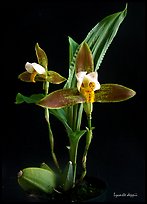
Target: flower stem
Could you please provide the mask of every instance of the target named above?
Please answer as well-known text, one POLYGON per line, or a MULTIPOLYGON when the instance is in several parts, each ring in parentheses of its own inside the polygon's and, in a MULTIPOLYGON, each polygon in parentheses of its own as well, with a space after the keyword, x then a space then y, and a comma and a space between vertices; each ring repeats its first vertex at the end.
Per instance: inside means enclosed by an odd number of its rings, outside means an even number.
POLYGON ((91 103, 89 104, 87 104, 88 109, 91 110, 91 111, 85 113, 87 113, 87 119, 88 125, 86 139, 86 143, 82 159, 82 163, 83 171, 81 176, 79 180, 79 182, 83 180, 86 175, 87 171, 87 156, 89 148, 91 143, 92 137, 93 136, 91 123, 92 119, 92 107, 93 104, 91 103), (90 109, 89 108, 90 106, 90 109))
MULTIPOLYGON (((50 123, 49 116, 49 109, 47 108, 45 108, 45 118, 47 122, 48 125, 49 137, 51 152, 52 157, 55 165, 59 171, 60 172, 61 172, 58 161, 57 162, 57 158, 54 151, 54 139, 53 134, 50 123)), ((45 95, 49 94, 48 93, 49 87, 49 82, 45 81, 44 84, 45 95)))
POLYGON ((70 140, 70 160, 72 161, 73 167, 73 186, 72 187, 76 186, 75 185, 76 175, 77 163, 76 165, 77 161, 76 163, 77 159, 77 153, 78 145, 78 141, 75 143, 72 142, 72 140, 70 140))
POLYGON ((82 118, 83 109, 83 105, 82 102, 79 106, 78 114, 77 123, 77 130, 80 130, 82 118))

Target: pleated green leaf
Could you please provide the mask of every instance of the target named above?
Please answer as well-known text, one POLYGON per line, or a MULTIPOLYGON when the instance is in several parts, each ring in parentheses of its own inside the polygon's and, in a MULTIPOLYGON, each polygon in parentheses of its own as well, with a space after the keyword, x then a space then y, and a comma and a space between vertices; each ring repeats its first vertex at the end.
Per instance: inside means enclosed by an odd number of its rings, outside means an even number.
POLYGON ((78 46, 79 46, 77 42, 75 42, 71 37, 67 38, 69 39, 69 60, 70 58, 69 62, 70 64, 72 60, 78 46))
POLYGON ((28 192, 32 192, 36 193, 41 191, 47 193, 51 193, 53 192, 55 187, 56 187, 56 175, 50 171, 46 169, 34 167, 29 167, 24 169, 18 173, 18 182, 21 187, 26 191, 28 192))
POLYGON ((127 12, 127 5, 126 3, 126 7, 123 11, 115 13, 106 17, 103 19, 89 32, 84 41, 88 44, 90 48, 93 55, 95 71, 97 71, 99 68, 106 52, 113 40, 116 35, 119 28, 121 24, 126 16, 127 12))
POLYGON ((95 102, 109 103, 112 102, 119 102, 127 100, 133 97, 136 93, 135 91, 131 89, 121 85, 115 84, 101 84, 101 88, 97 91, 95 93, 95 102))
POLYGON ((75 63, 76 55, 78 51, 78 47, 79 47, 78 43, 74 41, 71 37, 67 38, 69 39, 69 70, 68 79, 64 87, 65 88, 71 88, 73 83, 75 68, 75 63))

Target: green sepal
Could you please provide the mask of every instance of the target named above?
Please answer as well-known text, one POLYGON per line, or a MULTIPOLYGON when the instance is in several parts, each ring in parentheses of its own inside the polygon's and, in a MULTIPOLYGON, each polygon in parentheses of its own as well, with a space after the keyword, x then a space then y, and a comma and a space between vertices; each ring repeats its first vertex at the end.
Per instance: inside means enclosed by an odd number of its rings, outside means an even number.
MULTIPOLYGON (((20 74, 19 73, 18 79, 22 80, 20 81, 29 82, 33 82, 34 83, 31 78, 31 76, 32 74, 26 71, 24 72, 20 74)), ((46 76, 43 74, 37 74, 35 77, 35 81, 39 81, 44 82, 46 80, 46 76)))
POLYGON ((127 100, 133 97, 136 93, 135 91, 131 89, 121 85, 117 84, 101 84, 101 88, 95 92, 95 102, 107 103, 114 102, 119 102, 127 100))
POLYGON ((35 48, 36 54, 38 61, 38 63, 46 69, 47 72, 48 63, 48 59, 46 54, 44 50, 40 48, 39 44, 37 43, 36 42, 35 48))
MULTIPOLYGON (((65 78, 58 73, 54 71, 47 71, 47 76, 42 74, 37 74, 35 77, 35 81, 40 81, 42 82, 47 81, 54 84, 59 84, 65 81, 67 79, 65 78)), ((25 82, 32 82, 31 77, 31 73, 30 73, 26 71, 22 73, 18 76, 19 79, 25 82)))
POLYGON ((32 82, 31 77, 31 73, 30 73, 26 71, 24 72, 20 74, 19 73, 18 79, 22 80, 20 81, 28 82, 32 82))
POLYGON ((65 78, 58 73, 54 71, 48 71, 47 74, 47 81, 54 84, 59 84, 65 81, 67 79, 65 78))
POLYGON ((19 92, 16 96, 16 101, 15 102, 16 104, 20 104, 24 102, 29 103, 36 103, 41 100, 44 96, 44 94, 34 94, 28 97, 23 95, 20 93, 19 92))
POLYGON ((91 51, 87 43, 85 42, 83 42, 80 47, 80 48, 76 57, 75 65, 76 73, 83 71, 86 71, 88 73, 92 72, 94 69, 93 59, 91 51))
POLYGON ((64 191, 66 191, 72 188, 73 182, 73 166, 71 161, 69 161, 64 170, 62 175, 61 176, 61 185, 64 191))
POLYGON ((53 92, 48 95, 42 99, 36 104, 43 107, 46 107, 52 109, 56 109, 65 107, 73 105, 78 103, 82 103, 86 101, 85 100, 80 94, 79 92, 76 88, 74 89, 61 89, 53 92))
POLYGON ((45 193, 49 193, 49 194, 53 192, 56 187, 56 178, 55 174, 50 171, 46 169, 34 167, 29 167, 31 168, 26 168, 19 172, 18 175, 18 182, 21 187, 26 191, 30 193, 36 193, 40 192, 40 191, 45 193))

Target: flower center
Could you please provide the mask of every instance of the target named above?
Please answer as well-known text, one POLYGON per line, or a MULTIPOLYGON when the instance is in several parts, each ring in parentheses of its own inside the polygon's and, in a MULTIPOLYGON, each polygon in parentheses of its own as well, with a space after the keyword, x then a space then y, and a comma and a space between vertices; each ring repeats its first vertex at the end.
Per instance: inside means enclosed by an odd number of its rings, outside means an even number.
POLYGON ((31 73, 30 80, 31 82, 35 82, 35 78, 37 74, 37 71, 35 70, 31 73))
POLYGON ((95 83, 93 82, 89 82, 89 84, 86 84, 82 83, 80 90, 81 94, 85 97, 86 101, 86 102, 90 102, 93 103, 95 98, 95 94, 94 91, 95 87, 95 83))

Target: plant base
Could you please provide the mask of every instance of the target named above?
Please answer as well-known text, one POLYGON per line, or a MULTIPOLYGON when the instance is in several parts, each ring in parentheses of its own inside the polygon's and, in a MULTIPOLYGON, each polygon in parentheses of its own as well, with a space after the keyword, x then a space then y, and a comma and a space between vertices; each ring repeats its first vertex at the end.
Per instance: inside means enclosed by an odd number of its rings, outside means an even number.
POLYGON ((77 185, 76 186, 76 187, 66 192, 60 194, 60 193, 55 192, 49 195, 40 194, 31 194, 28 196, 29 202, 64 202, 62 203, 67 202, 104 202, 104 201, 106 197, 106 190, 107 186, 105 182, 97 178, 86 177, 83 181, 83 182, 77 185))

